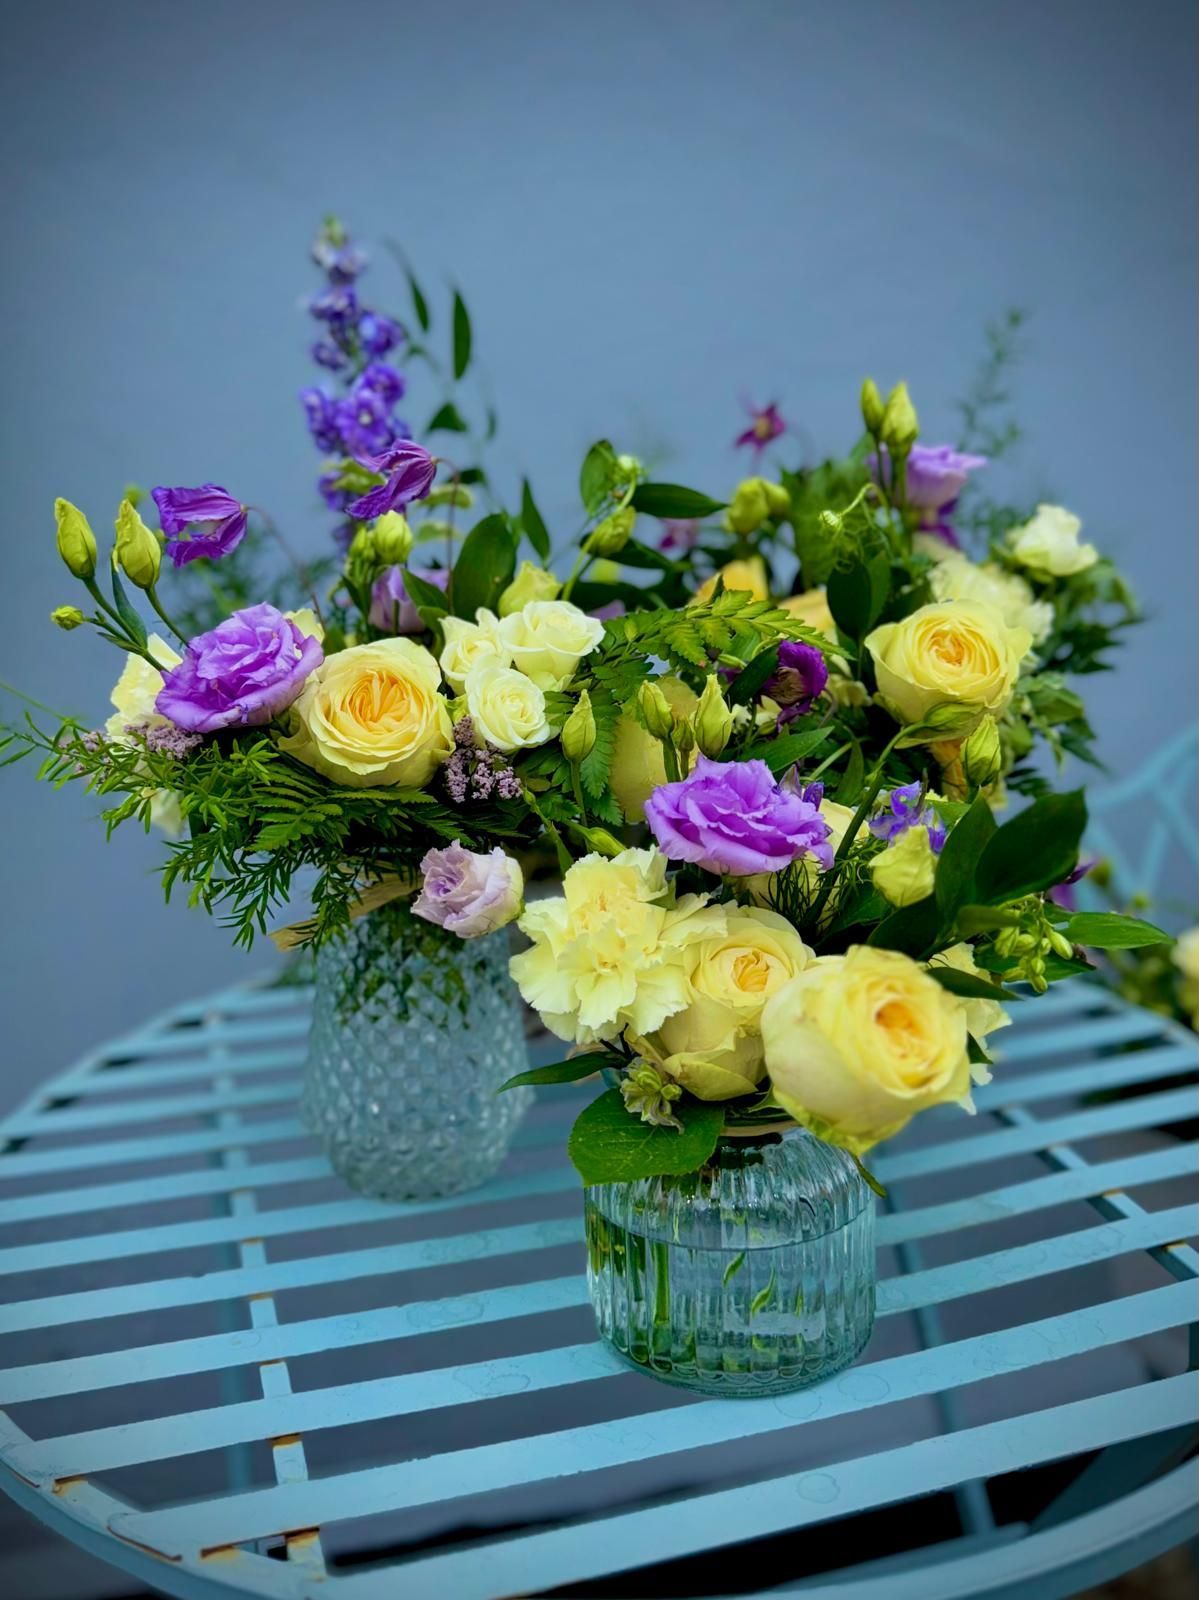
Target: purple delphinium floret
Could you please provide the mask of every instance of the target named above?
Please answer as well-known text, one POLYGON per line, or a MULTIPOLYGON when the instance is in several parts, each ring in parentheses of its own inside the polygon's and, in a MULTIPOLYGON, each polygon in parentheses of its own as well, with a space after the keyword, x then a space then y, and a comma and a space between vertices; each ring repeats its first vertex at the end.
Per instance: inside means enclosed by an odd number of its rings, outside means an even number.
POLYGON ((912 827, 920 825, 927 827, 930 846, 938 854, 944 845, 947 835, 946 825, 934 808, 923 804, 923 789, 919 781, 907 785, 899 786, 880 796, 883 806, 870 820, 868 826, 870 832, 875 838, 892 843, 912 827))
POLYGON ((335 403, 336 424, 342 442, 350 455, 359 460, 385 452, 393 442, 395 436, 388 404, 378 392, 370 388, 356 386, 349 394, 335 403))
POLYGON ((309 309, 313 317, 328 324, 331 330, 339 331, 349 328, 359 320, 360 310, 356 293, 348 284, 333 284, 310 301, 309 309))
POLYGON ((230 726, 264 726, 297 698, 308 676, 324 659, 321 645, 270 604, 262 603, 233 613, 215 628, 190 640, 181 662, 163 674, 163 685, 154 704, 158 713, 188 732, 207 734, 230 726))
POLYGON ((374 357, 382 356, 398 346, 405 337, 403 328, 391 318, 373 311, 364 311, 358 320, 357 331, 362 347, 367 354, 374 357))
POLYGON ((247 509, 223 488, 211 483, 194 488, 156 486, 152 492, 172 562, 178 568, 198 558, 218 559, 234 550, 245 535, 247 523, 247 509))
POLYGON ((355 382, 355 389, 367 389, 377 394, 389 405, 393 404, 403 397, 406 387, 404 377, 396 368, 382 361, 372 361, 365 366, 355 382))
POLYGON ((660 848, 669 859, 693 863, 713 872, 740 876, 776 871, 809 854, 823 869, 831 867, 833 859, 828 826, 816 805, 777 784, 767 765, 759 760, 720 763, 701 756, 687 779, 657 787, 645 804, 645 818, 660 848))
POLYGON ((340 448, 341 436, 338 422, 336 401, 326 391, 315 385, 302 390, 299 397, 304 410, 310 433, 318 448, 326 452, 332 452, 340 448))

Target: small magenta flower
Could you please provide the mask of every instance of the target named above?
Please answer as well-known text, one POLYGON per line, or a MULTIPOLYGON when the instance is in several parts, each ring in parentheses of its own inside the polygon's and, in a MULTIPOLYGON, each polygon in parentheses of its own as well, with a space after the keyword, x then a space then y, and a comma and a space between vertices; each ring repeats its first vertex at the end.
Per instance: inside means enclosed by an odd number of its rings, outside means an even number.
POLYGON ((822 651, 818 647, 798 641, 785 639, 779 644, 778 669, 765 686, 764 692, 782 708, 778 720, 779 727, 807 713, 827 685, 828 671, 822 651))
POLYGON ((359 521, 370 521, 390 510, 403 511, 407 505, 426 496, 431 488, 436 471, 437 460, 422 446, 412 440, 399 440, 380 454, 362 456, 358 458, 370 470, 388 475, 387 481, 354 501, 348 508, 349 515, 359 521))
POLYGON ((754 450, 755 458, 759 457, 770 443, 787 431, 787 424, 781 415, 776 403, 772 402, 762 408, 747 405, 752 421, 749 425, 734 441, 736 447, 748 446, 754 450))
POLYGON ((693 548, 700 537, 701 525, 698 519, 662 519, 662 533, 659 543, 659 549, 664 553, 675 550, 685 554, 693 548))
POLYGON ((155 487, 152 492, 172 562, 177 568, 199 558, 218 559, 232 552, 246 534, 247 508, 216 484, 205 484, 195 488, 155 487))

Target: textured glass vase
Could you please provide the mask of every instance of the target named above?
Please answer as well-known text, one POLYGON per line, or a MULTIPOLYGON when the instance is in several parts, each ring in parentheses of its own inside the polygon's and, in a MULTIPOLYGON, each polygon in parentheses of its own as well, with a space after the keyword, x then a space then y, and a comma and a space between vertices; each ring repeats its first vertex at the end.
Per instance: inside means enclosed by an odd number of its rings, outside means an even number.
POLYGON ((627 1360, 655 1377, 709 1394, 736 1398, 779 1394, 817 1382, 852 1362, 865 1347, 872 1329, 875 1299, 873 1195, 849 1156, 798 1129, 750 1138, 723 1138, 712 1158, 698 1173, 595 1186, 584 1192, 589 1286, 600 1333, 627 1360))
POLYGON ((395 901, 354 922, 346 935, 323 946, 317 955, 315 996, 302 1103, 303 1118, 321 1141, 333 1168, 355 1191, 389 1200, 429 1198, 467 1190, 483 1182, 499 1167, 534 1093, 526 1088, 497 1093, 504 1080, 529 1066, 518 996, 508 973, 509 946, 506 931, 465 941, 413 916, 406 902, 395 901))

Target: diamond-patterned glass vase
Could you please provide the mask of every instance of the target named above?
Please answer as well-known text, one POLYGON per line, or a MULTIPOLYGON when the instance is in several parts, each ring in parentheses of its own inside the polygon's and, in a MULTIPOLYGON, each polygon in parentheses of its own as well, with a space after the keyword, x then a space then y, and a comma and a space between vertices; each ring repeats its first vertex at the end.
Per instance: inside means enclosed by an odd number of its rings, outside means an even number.
POLYGON ((346 935, 322 946, 316 960, 316 987, 302 1103, 303 1118, 321 1141, 333 1168, 358 1192, 390 1201, 434 1197, 474 1188, 497 1170, 534 1095, 527 1087, 499 1094, 500 1084, 528 1065, 518 994, 508 974, 509 945, 506 931, 465 941, 413 916, 406 902, 395 901, 354 922, 346 935))

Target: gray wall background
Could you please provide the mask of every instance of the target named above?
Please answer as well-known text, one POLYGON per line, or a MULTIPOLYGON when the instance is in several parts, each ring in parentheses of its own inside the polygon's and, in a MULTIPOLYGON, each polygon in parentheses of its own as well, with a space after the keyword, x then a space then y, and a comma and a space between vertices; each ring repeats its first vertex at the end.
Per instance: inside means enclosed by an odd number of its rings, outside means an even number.
MULTIPOLYGON (((99 642, 51 629, 46 612, 75 595, 53 551, 51 503, 64 493, 106 527, 124 483, 220 481, 273 511, 299 547, 319 549, 329 523, 311 491, 314 461, 293 395, 307 379, 306 248, 319 215, 336 208, 367 245, 396 234, 431 281, 454 275, 464 286, 503 425, 496 475, 508 488, 527 470, 549 519, 568 531, 579 453, 601 432, 669 462, 670 475, 718 491, 738 468, 730 446, 742 393, 779 398, 820 450, 851 438, 860 376, 910 380, 930 439, 951 436, 953 405, 978 362, 984 321, 1013 304, 1033 312, 1015 392, 1028 439, 1002 481, 1062 499, 1132 574, 1154 618, 1126 648, 1120 673, 1090 686, 1106 758, 1127 767, 1192 718, 1195 659, 1195 8, 1185 0, 1138 5, 1097 0, 853 0, 849 3, 439 4, 107 0, 103 5, 48 0, 7 10, 2 109, 8 243, 3 257, 5 582, 0 588, 0 678, 100 722, 118 662, 99 642)), ((4 907, 5 1107, 84 1049, 174 1001, 235 979, 271 957, 239 954, 200 914, 161 904, 154 842, 131 833, 105 847, 86 796, 39 789, 23 767, 0 774, 0 905, 4 907)), ((401 308, 401 284, 378 252, 369 289, 401 308)))

